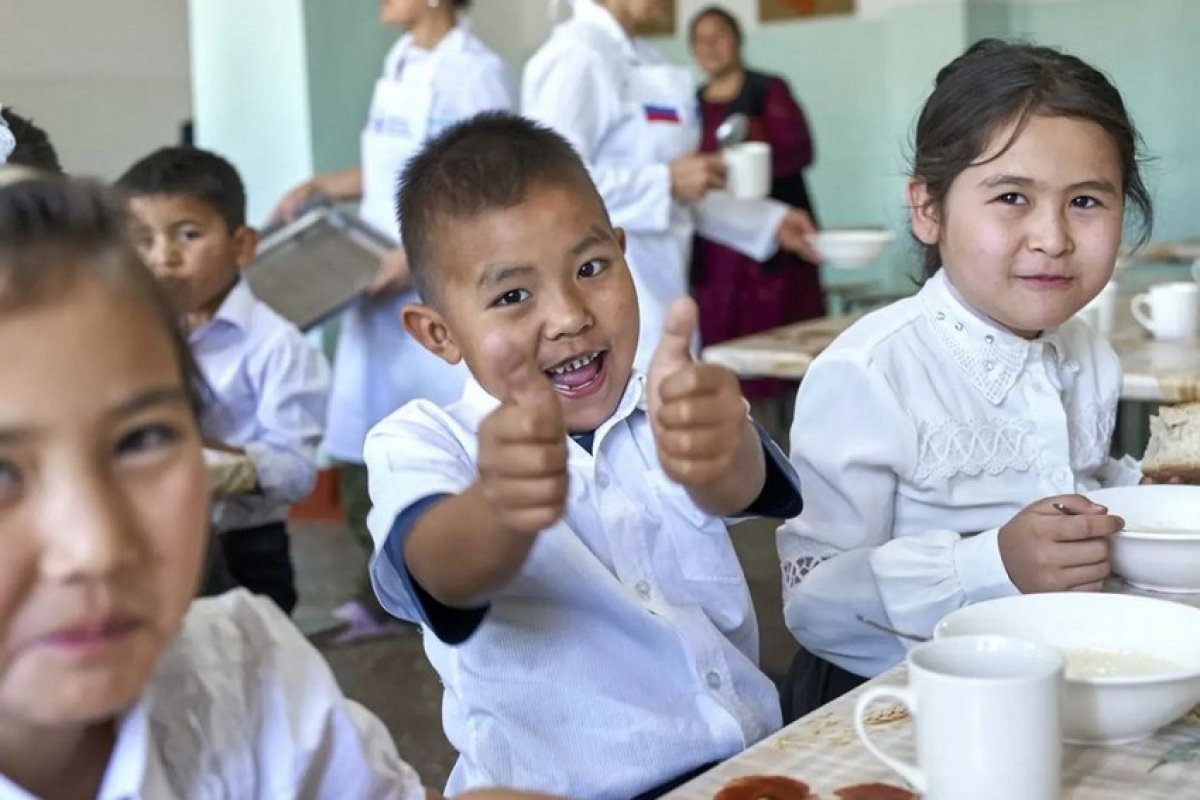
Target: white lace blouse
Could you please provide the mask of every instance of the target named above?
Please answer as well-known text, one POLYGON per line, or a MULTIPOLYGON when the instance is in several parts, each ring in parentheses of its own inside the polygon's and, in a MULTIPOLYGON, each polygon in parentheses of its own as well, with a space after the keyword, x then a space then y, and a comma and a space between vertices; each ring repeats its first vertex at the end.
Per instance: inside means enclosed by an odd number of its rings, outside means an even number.
POLYGON ((791 459, 800 474, 805 511, 778 529, 777 542, 783 568, 785 619, 803 647, 851 672, 872 677, 902 660, 906 643, 858 622, 857 614, 918 634, 929 634, 941 616, 967 603, 1017 593, 1002 564, 997 543, 998 529, 1029 503, 1048 496, 1136 482, 1141 478, 1136 461, 1108 457, 1121 377, 1119 361, 1109 345, 1076 319, 1029 342, 999 328, 963 304, 943 273, 938 273, 915 295, 862 318, 813 363, 799 390, 791 436, 791 459))

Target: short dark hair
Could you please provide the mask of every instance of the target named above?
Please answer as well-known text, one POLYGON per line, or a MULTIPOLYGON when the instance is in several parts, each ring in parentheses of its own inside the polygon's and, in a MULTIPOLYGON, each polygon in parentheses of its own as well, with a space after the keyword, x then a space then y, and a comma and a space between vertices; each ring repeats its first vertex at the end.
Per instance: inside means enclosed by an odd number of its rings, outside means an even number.
POLYGON ((63 172, 58 155, 49 138, 47 133, 30 119, 16 113, 11 108, 5 107, 0 113, 15 139, 16 144, 6 163, 24 166, 54 174, 59 174, 63 172))
POLYGON ((730 28, 739 46, 744 44, 744 33, 738 20, 729 10, 717 5, 710 5, 701 9, 693 15, 689 24, 689 43, 694 42, 698 25, 704 17, 717 17, 730 28))
POLYGON ((449 218, 470 219, 487 210, 511 208, 523 202, 535 186, 569 186, 592 195, 607 218, 607 211, 581 158, 566 139, 543 125, 506 112, 485 112, 451 127, 431 141, 410 161, 401 178, 397 201, 399 223, 414 285, 424 302, 433 302, 437 289, 435 246, 439 223, 449 218))
POLYGON ((158 150, 136 162, 115 183, 129 197, 160 195, 188 197, 208 205, 222 217, 231 233, 245 224, 246 196, 244 186, 236 169, 230 162, 213 152, 191 147, 166 147, 158 150))
POLYGON ((177 360, 180 376, 195 416, 198 420, 206 388, 176 313, 152 275, 128 240, 128 218, 117 198, 98 184, 33 173, 0 181, 0 316, 51 301, 77 281, 90 277, 119 288, 151 311, 168 337, 177 360))
MULTIPOLYGON (((911 176, 926 184, 932 204, 941 212, 952 181, 965 169, 978 163, 993 134, 1015 121, 1014 134, 997 156, 1006 152, 1032 115, 1061 116, 1094 122, 1107 132, 1116 146, 1121 168, 1124 194, 1140 212, 1140 244, 1148 239, 1153 223, 1152 202, 1139 170, 1142 141, 1124 106, 1120 93, 1104 74, 1076 57, 1048 47, 983 38, 938 72, 935 87, 917 120, 911 176)), ((930 274, 941 264, 936 247, 924 246, 925 273, 930 274)))

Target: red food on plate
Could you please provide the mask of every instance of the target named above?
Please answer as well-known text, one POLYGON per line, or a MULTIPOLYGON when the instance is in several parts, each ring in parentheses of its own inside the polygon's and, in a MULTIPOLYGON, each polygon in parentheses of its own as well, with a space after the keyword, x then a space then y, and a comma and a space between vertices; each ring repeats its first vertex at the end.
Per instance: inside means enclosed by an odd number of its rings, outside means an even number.
POLYGON ((739 777, 729 782, 715 795, 714 800, 807 800, 810 796, 809 787, 803 782, 782 776, 762 775, 739 777))
POLYGON ((834 794, 841 800, 916 800, 917 795, 905 789, 882 783, 869 783, 844 787, 835 791, 834 794))

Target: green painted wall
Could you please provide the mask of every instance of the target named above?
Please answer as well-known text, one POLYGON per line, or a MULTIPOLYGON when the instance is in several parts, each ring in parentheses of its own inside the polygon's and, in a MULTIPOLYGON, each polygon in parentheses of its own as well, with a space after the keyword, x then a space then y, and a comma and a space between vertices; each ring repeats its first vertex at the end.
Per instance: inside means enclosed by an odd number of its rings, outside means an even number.
MULTIPOLYGON (((913 122, 938 68, 961 51, 965 41, 966 13, 960 0, 898 6, 876 16, 849 17, 764 25, 747 33, 746 54, 749 65, 785 75, 805 111, 816 142, 816 163, 806 174, 823 226, 871 225, 891 228, 898 234, 896 243, 878 264, 859 270, 824 269, 827 286, 867 282, 886 290, 902 291, 914 286, 909 276, 919 271, 919 256, 908 235, 904 196, 909 138, 913 122)), ((690 56, 681 40, 658 42, 677 63, 690 63, 690 56)))
POLYGON ((1142 133, 1151 162, 1146 165, 1145 176, 1156 201, 1155 238, 1170 239, 1200 235, 1200 7, 1196 0, 1043 0, 1039 3, 1013 5, 1011 34, 1068 50, 1108 73, 1122 94, 1132 117, 1142 133))
MULTIPOLYGON (((903 190, 912 126, 937 70, 973 41, 986 36, 1019 38, 1066 48, 1108 73, 1123 94, 1151 157, 1144 174, 1156 201, 1155 239, 1200 236, 1200 12, 1197 0, 931 0, 892 5, 871 16, 764 25, 747 32, 746 50, 749 64, 786 75, 808 116, 817 143, 817 162, 809 172, 810 184, 825 226, 868 224, 893 227, 899 238, 882 263, 861 271, 825 270, 825 279, 831 286, 870 278, 882 288, 900 290, 912 285, 907 275, 915 270, 918 256, 907 234, 903 190)), ((659 44, 677 63, 691 63, 683 40, 661 40, 659 44)))
POLYGON ((401 32, 379 23, 379 0, 304 0, 306 53, 308 70, 313 157, 314 170, 321 172, 357 165, 359 161, 359 136, 367 116, 375 79, 379 75, 385 54, 401 32))

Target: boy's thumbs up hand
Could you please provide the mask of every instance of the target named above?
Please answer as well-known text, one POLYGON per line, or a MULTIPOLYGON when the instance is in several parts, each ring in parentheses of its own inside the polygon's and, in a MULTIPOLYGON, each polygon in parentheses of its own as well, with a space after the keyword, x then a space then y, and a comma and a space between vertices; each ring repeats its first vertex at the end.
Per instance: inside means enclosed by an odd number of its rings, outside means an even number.
POLYGON ((691 356, 690 343, 698 325, 698 310, 691 298, 678 298, 668 308, 661 340, 652 358, 648 373, 649 410, 658 456, 664 472, 671 478, 689 488, 704 488, 724 478, 734 463, 747 425, 746 409, 736 375, 723 367, 695 362, 691 356))
POLYGON ((481 422, 477 461, 482 491, 503 529, 526 536, 534 535, 558 521, 563 516, 567 487, 567 462, 566 433, 560 401, 548 379, 537 367, 536 360, 498 332, 494 332, 483 341, 484 355, 494 366, 498 384, 496 390, 502 405, 481 422))

